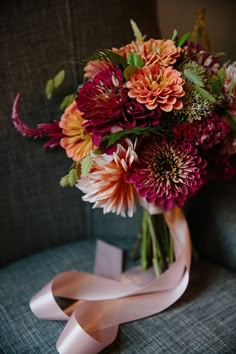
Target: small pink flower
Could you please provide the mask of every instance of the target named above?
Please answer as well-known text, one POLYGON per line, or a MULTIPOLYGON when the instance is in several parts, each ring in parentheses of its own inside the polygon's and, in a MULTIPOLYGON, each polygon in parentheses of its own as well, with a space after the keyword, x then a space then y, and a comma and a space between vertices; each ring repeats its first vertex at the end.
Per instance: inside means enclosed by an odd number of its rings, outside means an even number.
POLYGON ((126 139, 123 145, 118 144, 116 151, 111 155, 104 154, 93 158, 92 169, 87 177, 82 177, 76 186, 84 193, 83 200, 88 202, 95 203, 93 208, 103 208, 104 213, 112 212, 125 217, 126 209, 128 209, 128 216, 132 217, 136 207, 135 201, 136 197, 136 191, 133 185, 127 182, 127 174, 134 161, 138 160, 134 148, 134 146, 130 140, 126 139))
POLYGON ((226 77, 224 85, 224 92, 225 98, 227 102, 227 108, 229 113, 236 118, 236 62, 233 62, 235 63, 229 65, 226 69, 226 77))
POLYGON ((158 107, 162 110, 168 112, 172 111, 174 109, 182 109, 183 103, 178 99, 184 95, 183 85, 185 81, 181 77, 179 72, 171 67, 165 67, 158 64, 153 64, 139 69, 137 72, 132 75, 130 81, 126 82, 126 86, 130 89, 128 93, 129 97, 134 98, 140 103, 145 105, 150 111, 158 107))

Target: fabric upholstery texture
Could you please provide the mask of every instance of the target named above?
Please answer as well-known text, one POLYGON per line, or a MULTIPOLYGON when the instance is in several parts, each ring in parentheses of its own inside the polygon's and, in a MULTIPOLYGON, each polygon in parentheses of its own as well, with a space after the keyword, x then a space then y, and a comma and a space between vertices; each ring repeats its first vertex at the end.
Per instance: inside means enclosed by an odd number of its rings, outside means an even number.
POLYGON ((67 173, 72 163, 62 150, 42 152, 42 144, 25 139, 16 132, 11 121, 11 108, 16 94, 20 91, 19 113, 25 123, 32 127, 42 122, 47 122, 60 117, 59 104, 65 95, 75 92, 78 84, 82 79, 84 60, 96 50, 126 44, 133 39, 130 18, 134 19, 149 37, 156 37, 158 33, 155 0, 150 0, 145 7, 142 1, 102 0, 85 1, 77 0, 42 0, 35 2, 28 0, 9 0, 0 2, 0 45, 1 51, 0 68, 1 86, 0 129, 1 143, 0 147, 1 171, 0 192, 1 196, 0 211, 1 246, 0 265, 28 254, 69 241, 94 238, 107 231, 106 226, 112 223, 115 233, 123 233, 125 238, 130 232, 131 226, 137 219, 131 221, 110 216, 102 219, 102 211, 91 211, 91 205, 82 201, 80 191, 73 188, 59 188, 59 179, 67 173), (46 81, 62 69, 66 69, 66 80, 54 96, 52 101, 48 102, 44 93, 46 81))
MULTIPOLYGON (((118 336, 114 343, 105 349, 103 353, 119 354, 138 354, 142 353, 149 354, 175 353, 179 354, 188 353, 228 354, 236 352, 236 339, 235 335, 236 327, 235 315, 236 301, 236 289, 235 274, 221 267, 213 265, 205 261, 199 261, 192 266, 190 284, 186 292, 180 300, 171 307, 160 314, 144 319, 121 325, 118 336)), ((64 327, 65 322, 39 320, 32 314, 28 304, 31 297, 44 285, 60 272, 68 270, 92 271, 95 251, 95 241, 82 241, 58 247, 53 250, 48 250, 30 257, 8 265, 0 271, 1 290, 0 295, 0 316, 2 324, 0 334, 0 352, 5 354, 22 353, 32 354, 36 353, 49 354, 56 353, 55 345, 58 337, 64 327)), ((125 241, 118 238, 114 243, 126 250, 131 250, 133 239, 125 241)))

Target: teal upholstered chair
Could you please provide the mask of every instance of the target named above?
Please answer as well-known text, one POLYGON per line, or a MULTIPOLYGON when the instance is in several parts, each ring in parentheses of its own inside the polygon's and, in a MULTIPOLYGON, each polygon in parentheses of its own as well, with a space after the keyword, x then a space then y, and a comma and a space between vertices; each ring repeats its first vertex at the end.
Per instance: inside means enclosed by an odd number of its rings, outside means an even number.
MULTIPOLYGON (((63 322, 39 321, 29 310, 29 299, 57 273, 74 268, 83 271, 92 271, 93 265, 95 240, 100 237, 129 250, 132 246, 139 227, 140 213, 130 220, 112 215, 103 216, 101 210, 92 210, 90 205, 81 201, 81 193, 76 189, 61 189, 58 183, 69 167, 69 163, 62 150, 42 152, 41 145, 23 138, 14 130, 11 120, 11 107, 16 94, 20 92, 19 112, 23 120, 31 126, 59 117, 58 102, 69 92, 73 92, 82 78, 81 60, 98 48, 107 48, 124 44, 133 39, 129 19, 133 18, 148 37, 155 37, 159 34, 157 10, 155 1, 151 0, 146 3, 138 0, 99 0, 88 1, 72 0, 52 0, 35 2, 28 0, 9 0, 0 2, 0 40, 1 56, 0 61, 1 97, 0 101, 1 169, 0 229, 1 233, 0 263, 2 267, 0 271, 0 328, 0 352, 5 354, 22 353, 56 353, 55 343, 64 326, 63 322), (65 68, 67 75, 65 82, 52 102, 47 101, 44 95, 44 83, 60 69, 65 68)), ((194 237, 198 239, 197 245, 204 258, 193 265, 190 284, 186 293, 175 305, 159 315, 122 325, 117 340, 103 353, 220 353, 236 353, 236 318, 235 314, 236 298, 235 266, 236 226, 235 180, 229 184, 217 185, 218 197, 212 189, 203 192, 188 208, 187 214, 194 237), (205 221, 198 220, 199 207, 205 221), (230 195, 230 206, 222 201, 230 195), (215 249, 209 259, 209 249, 215 249)))

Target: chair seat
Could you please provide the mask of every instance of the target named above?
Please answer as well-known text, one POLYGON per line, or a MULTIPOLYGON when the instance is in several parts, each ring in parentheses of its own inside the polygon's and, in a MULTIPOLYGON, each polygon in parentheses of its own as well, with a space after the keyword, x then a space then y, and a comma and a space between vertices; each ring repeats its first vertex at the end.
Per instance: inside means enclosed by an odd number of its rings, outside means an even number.
MULTIPOLYGON (((236 353, 236 278, 234 273, 200 259, 192 266, 190 283, 186 292, 177 303, 161 313, 144 319, 121 325, 117 339, 102 352, 106 353, 138 354, 143 353, 151 354, 162 353, 236 353)), ((89 241, 82 241, 65 245, 39 253, 8 265, 0 270, 0 316, 1 320, 0 339, 0 353, 8 354, 15 353, 30 354, 39 353, 48 354, 56 353, 56 342, 65 324, 64 322, 40 320, 34 316, 29 307, 29 300, 38 290, 60 272, 75 269, 92 273, 95 250, 95 242, 89 241)), ((132 244, 118 239, 116 244, 126 249, 131 248, 132 244)))

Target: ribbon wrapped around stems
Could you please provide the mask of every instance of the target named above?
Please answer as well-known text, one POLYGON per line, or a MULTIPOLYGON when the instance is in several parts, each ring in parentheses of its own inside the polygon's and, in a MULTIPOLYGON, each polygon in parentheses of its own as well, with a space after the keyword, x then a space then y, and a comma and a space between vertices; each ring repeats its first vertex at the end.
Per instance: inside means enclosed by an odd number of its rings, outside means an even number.
POLYGON ((117 248, 98 240, 95 267, 95 274, 86 273, 77 271, 70 271, 59 274, 33 297, 30 302, 31 309, 36 316, 42 319, 53 320, 63 320, 68 321, 57 342, 57 351, 62 354, 94 354, 101 351, 115 340, 118 332, 119 324, 143 318, 159 313, 177 301, 184 292, 188 284, 191 259, 191 245, 189 229, 183 213, 180 208, 174 207, 173 209, 163 213, 174 242, 175 260, 166 271, 157 278, 152 268, 144 272, 140 267, 135 267, 121 274, 122 252, 117 248), (63 310, 56 301, 57 296, 75 301, 63 310))

